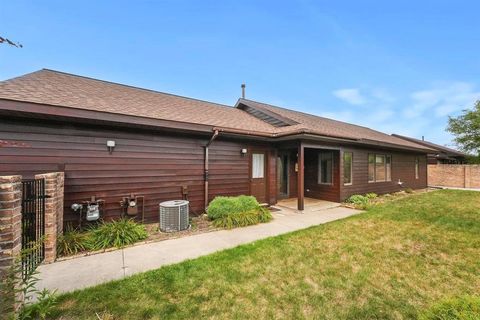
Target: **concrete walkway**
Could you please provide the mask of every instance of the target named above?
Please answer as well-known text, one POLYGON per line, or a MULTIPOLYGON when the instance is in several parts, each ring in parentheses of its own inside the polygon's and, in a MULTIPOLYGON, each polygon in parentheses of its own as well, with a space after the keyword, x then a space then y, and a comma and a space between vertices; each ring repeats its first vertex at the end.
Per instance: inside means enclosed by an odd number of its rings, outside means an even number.
POLYGON ((344 218, 361 212, 361 211, 340 207, 318 211, 305 210, 303 214, 296 213, 292 210, 284 209, 273 213, 274 219, 269 223, 231 230, 223 230, 125 248, 125 249, 67 260, 41 266, 38 268, 40 281, 38 285, 38 289, 46 288, 52 290, 56 289, 60 292, 66 292, 88 287, 161 267, 165 265, 171 264, 213 253, 217 251, 262 239, 294 231, 344 218))

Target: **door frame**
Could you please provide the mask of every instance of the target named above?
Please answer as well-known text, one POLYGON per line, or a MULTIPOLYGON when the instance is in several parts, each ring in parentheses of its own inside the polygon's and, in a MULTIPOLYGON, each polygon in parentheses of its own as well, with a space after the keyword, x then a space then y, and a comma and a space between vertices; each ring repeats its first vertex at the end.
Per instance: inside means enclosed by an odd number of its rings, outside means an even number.
POLYGON ((248 154, 248 185, 249 195, 252 195, 252 186, 251 188, 252 180, 252 162, 254 153, 264 153, 264 168, 265 190, 265 202, 270 204, 270 170, 269 172, 270 166, 270 149, 262 148, 250 148, 248 154))

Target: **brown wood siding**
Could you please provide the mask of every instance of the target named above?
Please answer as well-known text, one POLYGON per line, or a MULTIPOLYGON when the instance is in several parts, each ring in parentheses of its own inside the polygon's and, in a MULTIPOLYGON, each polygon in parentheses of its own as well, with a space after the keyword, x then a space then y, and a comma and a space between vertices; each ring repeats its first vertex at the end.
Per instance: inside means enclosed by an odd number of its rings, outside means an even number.
MULTIPOLYGON (((0 124, 0 138, 3 142, 0 146, 0 175, 21 174, 26 178, 30 178, 39 173, 58 171, 65 171, 65 221, 77 221, 77 216, 69 209, 72 203, 88 200, 94 195, 98 198, 106 200, 105 215, 106 219, 119 216, 120 212, 119 202, 121 198, 132 193, 145 196, 145 217, 147 221, 156 221, 158 217, 158 205, 160 201, 182 198, 181 187, 188 186, 191 212, 197 214, 202 213, 203 209, 204 181, 203 177, 204 147, 209 137, 195 136, 169 135, 159 132, 133 131, 61 123, 45 122, 41 123, 24 120, 1 119, 0 124), (116 146, 112 154, 107 153, 106 140, 116 140, 116 146)), ((243 148, 248 148, 252 145, 236 141, 225 141, 220 137, 210 146, 210 199, 217 195, 230 195, 249 194, 248 157, 243 157, 239 151, 243 148)))
POLYGON ((340 174, 339 163, 339 151, 333 151, 333 174, 332 179, 333 183, 330 185, 318 183, 318 154, 322 151, 331 151, 329 150, 325 150, 305 149, 305 196, 307 197, 337 202, 340 200, 340 193, 339 178, 340 174))
MULTIPOLYGON (((352 185, 341 185, 341 201, 354 194, 364 194, 370 192, 374 192, 378 194, 382 194, 400 191, 405 188, 418 189, 427 187, 427 158, 425 154, 419 154, 407 152, 402 152, 383 150, 352 148, 343 148, 343 152, 348 151, 353 153, 353 178, 352 185), (392 155, 391 181, 385 182, 368 182, 368 153, 392 155), (415 179, 415 158, 419 157, 419 179, 415 179), (403 182, 403 186, 398 185, 398 179, 403 182)), ((343 165, 340 166, 341 182, 343 175, 343 165)), ((341 159, 343 164, 343 155, 341 159)))

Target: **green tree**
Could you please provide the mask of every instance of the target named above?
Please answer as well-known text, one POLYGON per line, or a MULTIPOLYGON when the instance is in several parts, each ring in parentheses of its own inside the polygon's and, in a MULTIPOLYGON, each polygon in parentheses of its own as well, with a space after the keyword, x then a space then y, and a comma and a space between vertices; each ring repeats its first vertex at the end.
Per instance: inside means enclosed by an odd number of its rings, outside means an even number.
POLYGON ((447 131, 451 132, 455 136, 454 140, 461 148, 464 152, 473 154, 479 157, 480 155, 480 101, 477 101, 472 110, 468 109, 464 110, 460 116, 456 117, 449 117, 447 131))

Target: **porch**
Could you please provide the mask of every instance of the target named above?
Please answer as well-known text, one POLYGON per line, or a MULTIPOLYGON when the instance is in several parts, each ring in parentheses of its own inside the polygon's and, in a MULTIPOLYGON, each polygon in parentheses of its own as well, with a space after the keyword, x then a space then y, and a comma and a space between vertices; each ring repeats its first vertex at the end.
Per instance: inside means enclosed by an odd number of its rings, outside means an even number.
MULTIPOLYGON (((320 211, 323 210, 335 208, 340 206, 341 203, 324 200, 312 198, 304 198, 304 210, 310 212, 320 211)), ((296 211, 298 208, 298 199, 296 196, 295 198, 291 198, 280 200, 276 205, 276 207, 289 209, 296 211)))
POLYGON ((276 179, 278 206, 301 211, 306 210, 313 211, 336 207, 340 201, 341 157, 340 147, 330 144, 319 144, 300 141, 294 144, 287 144, 278 146, 277 153, 276 169, 277 173, 276 179))

